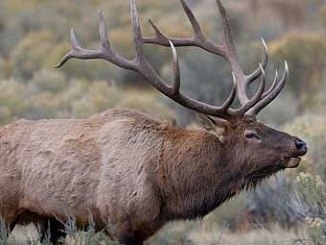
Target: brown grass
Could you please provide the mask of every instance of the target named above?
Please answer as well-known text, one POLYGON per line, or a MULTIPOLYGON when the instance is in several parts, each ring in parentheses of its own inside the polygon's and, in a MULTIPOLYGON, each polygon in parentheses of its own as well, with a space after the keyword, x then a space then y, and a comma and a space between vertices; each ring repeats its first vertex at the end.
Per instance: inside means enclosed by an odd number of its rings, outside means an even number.
MULTIPOLYGON (((215 225, 211 225, 209 226, 202 221, 195 222, 175 222, 167 225, 159 232, 145 243, 147 245, 156 245, 160 244, 169 245, 184 245, 188 244, 195 245, 280 245, 301 244, 307 245, 314 244, 307 238, 307 234, 303 228, 296 230, 286 230, 276 225, 269 230, 263 229, 257 229, 248 231, 236 232, 231 232, 224 228, 220 228, 215 225)), ((21 245, 26 244, 42 244, 38 241, 39 236, 37 230, 37 228, 31 224, 26 226, 16 226, 9 239, 9 244, 21 245)), ((66 245, 85 244, 79 241, 82 240, 83 233, 79 233, 67 238, 66 241, 66 245)), ((101 241, 101 244, 111 244, 101 241)))
POLYGON ((195 222, 177 222, 166 225, 164 228, 146 242, 146 245, 164 244, 183 245, 187 244, 196 245, 279 245, 302 244, 306 245, 313 244, 309 239, 303 227, 297 230, 286 230, 276 225, 272 226, 269 230, 265 229, 255 229, 247 231, 232 232, 225 228, 222 228, 215 225, 209 225, 203 221, 199 221, 195 222))

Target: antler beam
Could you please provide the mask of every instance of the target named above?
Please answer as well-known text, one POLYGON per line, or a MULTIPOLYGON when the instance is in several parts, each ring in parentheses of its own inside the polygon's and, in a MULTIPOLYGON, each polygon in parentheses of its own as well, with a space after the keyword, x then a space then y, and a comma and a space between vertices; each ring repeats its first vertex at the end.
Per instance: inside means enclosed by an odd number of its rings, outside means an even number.
MULTIPOLYGON (((260 76, 263 75, 268 62, 268 48, 263 38, 261 38, 264 54, 263 58, 258 68, 250 74, 246 75, 243 71, 238 61, 236 50, 233 42, 230 25, 225 9, 220 0, 216 0, 217 5, 222 18, 222 24, 224 36, 224 40, 222 44, 218 44, 212 41, 203 34, 199 24, 191 10, 184 0, 180 0, 182 6, 191 24, 193 31, 193 36, 190 38, 175 38, 166 36, 151 19, 149 21, 155 32, 155 37, 145 37, 143 42, 148 43, 157 44, 163 46, 168 46, 168 39, 177 47, 184 46, 196 46, 216 55, 220 56, 226 59, 230 65, 233 71, 235 80, 236 80, 238 97, 242 106, 243 107, 233 112, 237 113, 243 112, 248 107, 246 104, 253 105, 252 100, 249 99, 246 92, 248 86, 260 76)), ((261 99, 266 98, 263 103, 259 103, 260 107, 263 105, 266 106, 279 94, 285 83, 288 75, 288 69, 286 65, 284 80, 279 81, 276 74, 273 84, 263 95, 261 99), (277 90, 276 86, 279 82, 280 84, 277 90)), ((252 109, 246 114, 253 114, 254 112, 258 113, 262 108, 258 109, 252 109)))
POLYGON ((224 8, 219 0, 216 1, 222 17, 222 23, 224 35, 224 40, 223 44, 217 44, 208 39, 203 33, 199 24, 190 8, 184 0, 180 0, 183 8, 192 26, 194 33, 193 37, 189 38, 173 38, 167 37, 150 19, 150 22, 155 32, 155 37, 143 38, 138 17, 135 0, 130 0, 130 12, 132 25, 134 45, 136 51, 136 55, 134 59, 129 60, 119 54, 112 49, 106 30, 104 17, 102 12, 100 13, 99 24, 99 28, 101 44, 101 48, 93 50, 81 48, 77 40, 73 29, 71 29, 70 36, 72 48, 55 67, 60 67, 70 59, 74 58, 79 59, 102 59, 114 64, 125 69, 133 70, 141 75, 158 90, 173 100, 187 108, 203 113, 230 120, 248 115, 255 115, 278 95, 285 84, 288 72, 287 65, 284 74, 279 82, 276 74, 273 85, 265 92, 265 86, 266 82, 264 70, 267 64, 268 58, 268 50, 266 44, 262 38, 264 50, 264 57, 258 68, 251 74, 245 75, 239 64, 235 47, 233 43, 229 22, 224 8), (176 48, 181 46, 197 46, 209 52, 225 58, 231 66, 234 85, 228 98, 221 106, 210 105, 194 99, 180 92, 180 83, 181 79, 179 63, 176 48), (146 57, 144 50, 144 43, 150 43, 170 47, 172 51, 174 70, 174 84, 171 86, 156 73, 146 57), (258 89, 253 97, 249 99, 246 92, 248 85, 261 76, 262 78, 258 89), (241 106, 239 109, 230 109, 237 93, 241 106))

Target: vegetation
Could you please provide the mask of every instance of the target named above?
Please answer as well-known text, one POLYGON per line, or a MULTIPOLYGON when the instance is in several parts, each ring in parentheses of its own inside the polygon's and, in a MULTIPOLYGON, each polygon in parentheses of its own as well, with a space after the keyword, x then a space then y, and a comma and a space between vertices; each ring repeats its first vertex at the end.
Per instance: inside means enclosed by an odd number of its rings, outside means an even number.
POLYGON ((326 65, 326 43, 323 37, 318 35, 298 34, 290 34, 281 39, 271 43, 271 54, 279 61, 284 60, 288 60, 290 67, 293 67, 288 87, 290 87, 291 91, 297 99, 300 106, 300 111, 311 107, 313 105, 320 103, 322 100, 321 96, 318 92, 323 85, 323 81, 326 79, 324 68, 326 65))
MULTIPOLYGON (((245 70, 250 71, 256 68, 261 56, 260 35, 264 36, 270 48, 271 60, 271 70, 277 67, 282 73, 284 58, 288 61, 290 69, 290 79, 284 93, 260 115, 262 120, 277 127, 282 127, 288 132, 299 136, 308 142, 309 151, 297 170, 286 171, 267 181, 255 191, 242 194, 226 203, 200 221, 169 224, 148 242, 148 244, 263 244, 285 244, 289 243, 314 244, 325 244, 326 230, 326 118, 325 114, 326 102, 326 42, 325 38, 326 4, 320 0, 291 0, 287 1, 273 0, 260 1, 256 0, 240 1, 224 1, 229 12, 240 60, 245 70)), ((91 48, 98 45, 97 12, 103 8, 108 24, 109 34, 115 48, 129 57, 133 52, 129 20, 128 1, 36 0, 25 0, 23 4, 18 0, 0 0, 0 125, 5 125, 21 118, 30 119, 73 117, 84 118, 108 108, 119 107, 134 108, 162 118, 176 117, 179 124, 187 126, 194 118, 193 113, 167 100, 148 86, 142 78, 100 61, 83 62, 74 60, 58 70, 53 67, 70 47, 68 37, 69 29, 73 26, 77 31, 80 43, 91 48)), ((212 103, 223 101, 228 94, 231 86, 231 77, 229 68, 224 61, 194 48, 179 48, 183 81, 181 89, 195 98, 212 103)), ((154 33, 144 19, 150 18, 168 34, 174 36, 190 36, 190 28, 177 0, 156 1, 152 0, 142 0, 137 3, 145 36, 154 33)), ((221 28, 215 18, 214 1, 192 0, 192 6, 212 40, 221 28)), ((78 231, 72 222, 66 226, 68 245, 78 242, 88 244, 115 244, 100 233, 95 235, 91 221, 85 232, 78 231)), ((148 45, 146 51, 157 71, 166 78, 171 78, 171 52, 165 48, 148 45)), ((9 237, 4 223, 0 219, 0 244, 13 244, 13 237, 9 237)), ((268 71, 269 78, 273 75, 268 71)), ((47 239, 44 244, 50 244, 47 239)))

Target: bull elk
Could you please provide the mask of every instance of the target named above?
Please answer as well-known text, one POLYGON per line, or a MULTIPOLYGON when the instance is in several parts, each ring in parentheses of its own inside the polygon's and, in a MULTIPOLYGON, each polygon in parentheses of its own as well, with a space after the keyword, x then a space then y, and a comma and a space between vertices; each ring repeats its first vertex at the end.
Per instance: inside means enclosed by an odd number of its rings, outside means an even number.
POLYGON ((307 152, 307 144, 298 138, 268 127, 256 120, 256 115, 280 93, 286 82, 288 75, 287 63, 281 77, 276 73, 273 84, 266 88, 265 68, 268 60, 268 49, 263 39, 264 55, 262 61, 253 73, 246 75, 239 64, 234 44, 232 40, 229 21, 220 0, 216 0, 218 9, 221 14, 224 37, 222 44, 216 44, 204 35, 198 22, 185 0, 180 1, 195 33, 191 38, 173 38, 166 35, 150 20, 155 33, 153 37, 146 38, 142 36, 137 13, 135 0, 130 0, 130 9, 136 57, 130 61, 113 50, 108 38, 102 13, 100 14, 99 25, 101 48, 94 50, 85 49, 80 46, 72 29, 70 35, 73 49, 66 54, 56 67, 61 66, 71 58, 84 59, 102 59, 123 68, 137 72, 159 91, 181 105, 201 114, 205 129, 187 129, 159 121, 137 111, 117 109, 112 109, 86 119, 60 119, 32 121, 22 120, 4 127, 0 131, 0 214, 11 228, 17 223, 33 221, 46 227, 50 219, 51 240, 56 241, 60 233, 60 223, 56 219, 63 220, 68 216, 75 218, 77 225, 82 226, 87 224, 89 215, 93 216, 97 229, 105 229, 108 220, 113 228, 111 235, 124 245, 134 245, 141 244, 167 222, 174 220, 192 219, 202 217, 242 190, 253 188, 263 179, 283 169, 297 167, 301 157, 307 152), (233 86, 228 97, 221 106, 207 104, 189 97, 180 91, 180 73, 176 47, 195 46, 222 57, 228 62, 232 70, 233 86), (169 47, 172 51, 174 70, 174 82, 171 86, 155 72, 146 57, 143 46, 148 43, 169 47), (248 96, 247 89, 254 81, 258 82, 258 88, 253 96, 248 96), (241 104, 238 108, 231 107, 236 96, 241 104))

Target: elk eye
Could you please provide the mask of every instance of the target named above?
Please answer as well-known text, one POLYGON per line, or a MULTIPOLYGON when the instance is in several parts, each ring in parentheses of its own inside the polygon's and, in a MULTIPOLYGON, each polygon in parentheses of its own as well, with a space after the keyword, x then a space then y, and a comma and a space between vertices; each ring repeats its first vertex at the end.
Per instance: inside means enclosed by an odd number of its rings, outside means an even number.
POLYGON ((245 133, 245 137, 248 139, 258 139, 258 140, 260 139, 256 132, 252 130, 246 130, 245 133))

